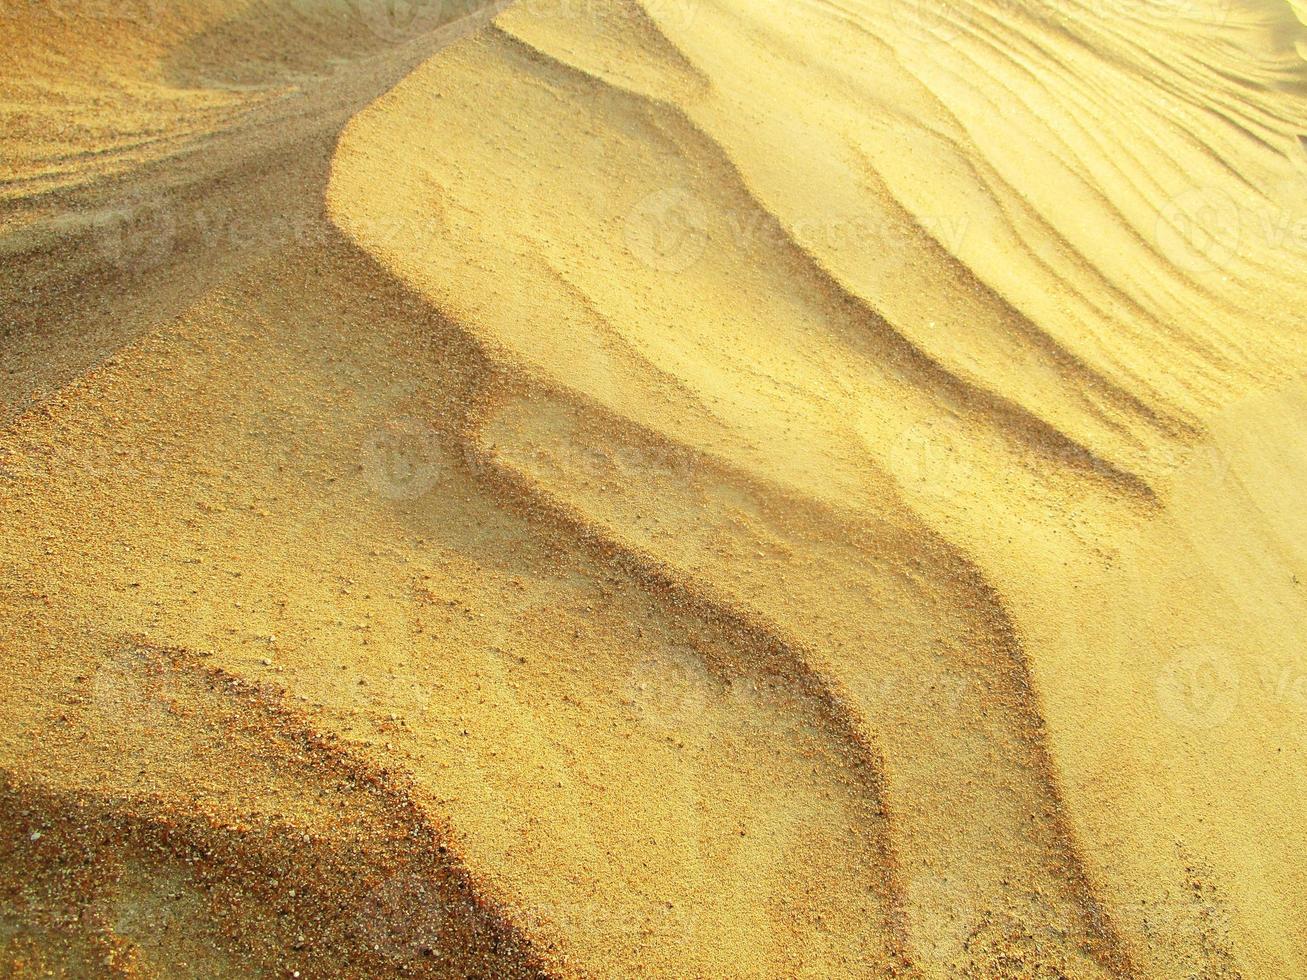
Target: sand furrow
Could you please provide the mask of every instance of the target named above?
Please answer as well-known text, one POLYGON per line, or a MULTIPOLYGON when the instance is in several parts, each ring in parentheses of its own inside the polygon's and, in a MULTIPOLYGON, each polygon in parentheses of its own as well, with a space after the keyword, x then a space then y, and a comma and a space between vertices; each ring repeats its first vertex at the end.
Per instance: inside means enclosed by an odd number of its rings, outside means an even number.
MULTIPOLYGON (((600 472, 571 455, 533 452, 541 426, 563 445, 596 444, 568 428, 612 432, 612 423, 583 422, 561 406, 546 410, 539 396, 519 401, 492 418, 482 436, 513 474, 520 491, 561 513, 578 535, 618 547, 631 566, 723 614, 762 629, 791 665, 827 677, 860 740, 869 737, 884 755, 886 801, 904 898, 899 910, 914 961, 930 970, 978 963, 1003 951, 1032 967, 1067 957, 1089 970, 1076 945, 1083 942, 1116 969, 1125 969, 1122 954, 1081 871, 1064 823, 1056 783, 1041 746, 1042 724, 1010 625, 974 574, 956 566, 953 571, 977 591, 966 607, 992 605, 993 623, 959 628, 970 636, 967 649, 942 636, 919 647, 903 646, 898 617, 912 618, 904 593, 887 602, 886 565, 893 566, 890 536, 868 541, 850 528, 829 537, 842 520, 827 513, 815 519, 808 507, 749 487, 747 477, 643 443, 645 438, 626 431, 619 440, 628 452, 607 459, 600 472), (1022 844, 1007 854, 997 840, 1014 836, 988 824, 973 826, 974 840, 955 823, 935 821, 959 807, 1001 822, 1006 811, 1022 825, 1022 844), (666 507, 661 515, 633 519, 616 488, 657 485, 666 507), (746 530, 676 524, 675 513, 728 515, 741 509, 751 517, 746 530), (1067 932, 1069 945, 1055 953, 1022 946, 1027 927, 1067 932), (694 504, 674 499, 679 479, 676 460, 696 473, 694 504), (971 744, 977 716, 986 714, 985 740, 1004 746, 1003 761, 971 744), (803 593, 801 581, 819 582, 829 595, 821 605, 803 593), (912 716, 932 718, 929 738, 912 729, 912 716), (985 881, 974 865, 992 862, 1001 881, 985 881), (881 555, 885 565, 867 566, 851 556, 859 552, 881 555), (835 608, 839 621, 822 619, 821 608, 835 608), (1073 881, 1072 892, 1059 894, 1059 882, 1073 881), (930 773, 924 785, 908 775, 930 773), (857 598, 866 589, 875 599, 857 598)), ((934 557, 902 564, 949 567, 947 549, 939 542, 934 557)), ((925 584, 937 596, 958 590, 925 584)))

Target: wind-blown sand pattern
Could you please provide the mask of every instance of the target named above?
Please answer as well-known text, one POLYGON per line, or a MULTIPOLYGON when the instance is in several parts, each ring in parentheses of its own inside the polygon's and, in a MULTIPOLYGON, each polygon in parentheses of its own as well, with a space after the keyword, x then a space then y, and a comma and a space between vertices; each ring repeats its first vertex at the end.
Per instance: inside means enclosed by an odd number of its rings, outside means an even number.
POLYGON ((1307 10, 1282 0, 805 0, 549 0, 505 8, 360 0, 23 1, 2 8, 0 511, 5 542, 0 595, 0 972, 7 976, 968 977, 1290 977, 1307 975, 1307 510, 1307 344, 1307 10))

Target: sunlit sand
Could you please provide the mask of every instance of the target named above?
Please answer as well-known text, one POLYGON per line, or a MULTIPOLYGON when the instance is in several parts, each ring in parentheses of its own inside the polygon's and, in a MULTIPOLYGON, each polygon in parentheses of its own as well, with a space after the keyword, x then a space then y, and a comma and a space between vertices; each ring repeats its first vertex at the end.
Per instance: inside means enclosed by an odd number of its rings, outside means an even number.
POLYGON ((17 976, 948 977, 1294 977, 1307 975, 1307 342, 1307 13, 1286 0, 575 0, 500 6, 355 0, 63 0, 9 5, 0 17, 0 326, 0 826, 0 974, 17 976))

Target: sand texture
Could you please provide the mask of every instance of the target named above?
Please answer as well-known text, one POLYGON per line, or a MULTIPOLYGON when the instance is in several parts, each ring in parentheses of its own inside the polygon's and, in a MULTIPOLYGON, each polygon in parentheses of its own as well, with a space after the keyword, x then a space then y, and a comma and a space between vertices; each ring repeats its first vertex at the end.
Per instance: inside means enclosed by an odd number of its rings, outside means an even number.
POLYGON ((1291 0, 539 0, 497 7, 465 0, 0 0, 0 977, 1297 978, 1307 973, 1307 9, 1291 0))

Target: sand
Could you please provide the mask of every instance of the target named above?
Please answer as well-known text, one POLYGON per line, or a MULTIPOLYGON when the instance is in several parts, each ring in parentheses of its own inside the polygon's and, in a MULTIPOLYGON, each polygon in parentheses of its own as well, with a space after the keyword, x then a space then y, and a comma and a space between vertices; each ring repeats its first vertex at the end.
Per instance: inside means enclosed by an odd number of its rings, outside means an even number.
POLYGON ((0 19, 0 532, 0 975, 178 977, 1290 977, 1307 975, 1307 514, 1300 501, 1307 470, 1307 12, 1283 0, 847 0, 548 0, 509 7, 364 0, 66 0, 6 6, 0 19))

